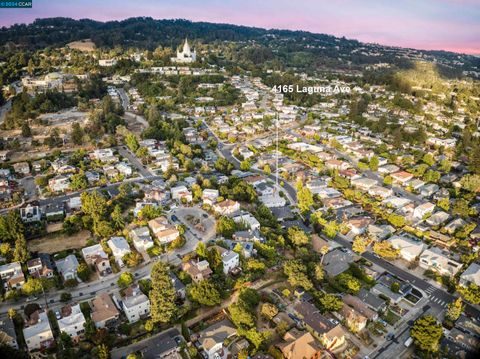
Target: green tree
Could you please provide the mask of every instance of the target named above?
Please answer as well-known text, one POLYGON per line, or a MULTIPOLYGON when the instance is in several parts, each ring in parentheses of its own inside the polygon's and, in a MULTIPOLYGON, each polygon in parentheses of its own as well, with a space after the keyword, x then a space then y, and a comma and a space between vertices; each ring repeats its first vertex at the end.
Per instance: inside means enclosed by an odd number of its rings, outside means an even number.
POLYGON ((139 143, 137 138, 134 133, 129 132, 125 137, 125 143, 130 150, 134 153, 139 149, 139 143))
POLYGON ((219 234, 227 238, 231 238, 234 233, 235 233, 236 229, 236 225, 233 219, 228 217, 223 216, 218 219, 218 220, 216 224, 216 228, 217 234, 219 234))
POLYGON ((100 344, 102 345, 97 346, 97 355, 98 359, 110 359, 110 352, 109 347, 104 344, 100 344))
POLYGON ((346 292, 353 294, 357 294, 361 288, 361 285, 359 281, 354 277, 350 274, 346 273, 342 273, 335 278, 335 282, 339 284, 346 292))
POLYGON ((17 238, 15 242, 15 247, 13 255, 14 259, 14 261, 18 261, 22 263, 25 263, 29 258, 29 253, 27 247, 27 243, 25 238, 24 235, 19 233, 17 238))
POLYGON ((446 315, 450 320, 455 321, 458 319, 463 311, 464 307, 463 303, 461 298, 458 298, 448 304, 448 306, 446 315))
POLYGON ((120 205, 116 204, 113 211, 111 214, 111 218, 114 225, 116 229, 121 229, 124 227, 125 223, 123 218, 122 211, 120 205))
POLYGON ((142 256, 137 252, 133 251, 124 255, 124 256, 122 259, 123 262, 130 268, 138 266, 141 262, 142 260, 142 256))
POLYGON ((450 208, 450 200, 447 196, 447 198, 440 198, 437 202, 437 206, 445 211, 447 211, 448 212, 450 208))
POLYGON ((238 327, 243 329, 247 329, 252 328, 255 324, 255 320, 256 320, 255 316, 245 304, 240 301, 230 305, 228 308, 232 322, 238 327))
POLYGON ((132 273, 128 272, 123 272, 119 277, 117 281, 117 285, 121 288, 125 288, 131 285, 134 281, 134 277, 132 273))
POLYGON ((316 263, 314 267, 314 278, 319 282, 323 280, 325 276, 325 274, 323 266, 321 263, 316 263))
POLYGON ((379 158, 376 156, 372 156, 372 157, 369 162, 369 168, 373 171, 377 171, 379 166, 379 158))
POLYGON ((87 263, 83 262, 79 264, 77 268, 77 274, 79 279, 83 281, 88 281, 90 278, 92 274, 92 271, 90 267, 87 263))
POLYGON ((77 190, 84 189, 88 187, 88 181, 86 176, 83 170, 80 170, 79 173, 72 175, 70 179, 70 186, 72 190, 77 190))
POLYGON ((386 241, 381 241, 383 242, 376 242, 373 246, 373 252, 380 256, 387 259, 394 259, 398 256, 400 251, 398 249, 394 248, 390 242, 386 241))
POLYGON ((322 313, 330 312, 334 312, 340 310, 343 305, 342 299, 335 295, 328 293, 324 293, 319 291, 314 293, 315 303, 322 313))
POLYGON ((177 312, 177 307, 175 303, 176 297, 176 292, 170 276, 168 267, 162 262, 156 262, 152 268, 151 273, 151 280, 152 288, 150 291, 149 295, 151 306, 151 314, 153 322, 158 323, 169 323, 174 319, 177 312))
POLYGON ((42 292, 42 283, 40 279, 36 278, 29 278, 22 287, 22 292, 27 296, 38 294, 42 292))
POLYGON ((309 290, 314 286, 310 280, 307 275, 307 268, 301 261, 297 260, 289 260, 284 263, 283 268, 284 274, 287 276, 289 284, 295 287, 299 286, 304 288, 305 290, 309 290))
POLYGON ((435 159, 433 155, 429 153, 427 153, 423 156, 422 160, 424 163, 431 167, 432 166, 435 164, 435 159))
POLYGON ((414 343, 421 351, 429 353, 434 353, 438 351, 439 347, 439 342, 442 336, 442 327, 436 320, 433 316, 429 315, 424 315, 415 321, 410 331, 410 334, 414 341, 414 343))
POLYGON ((84 131, 81 127, 79 123, 75 122, 72 126, 71 136, 72 142, 76 145, 82 145, 84 141, 84 135, 85 135, 84 131))
POLYGON ((405 219, 403 216, 395 214, 396 213, 392 213, 388 215, 387 220, 394 226, 398 228, 403 227, 405 224, 405 219))
POLYGON ((240 164, 240 169, 243 171, 249 171, 251 167, 251 164, 249 160, 243 160, 240 164))
POLYGON ((357 253, 361 254, 365 252, 367 249, 368 243, 369 243, 368 239, 359 236, 355 238, 352 245, 352 250, 357 253))
POLYGON ((198 283, 190 285, 188 289, 188 292, 190 299, 202 305, 209 306, 213 306, 218 305, 221 301, 220 293, 217 289, 214 284, 207 280, 203 280, 198 283))
POLYGON ((287 231, 287 236, 290 241, 293 245, 297 247, 304 246, 310 243, 310 239, 308 235, 301 229, 295 226, 294 227, 290 227, 287 231))
POLYGON ((266 319, 271 320, 278 314, 278 309, 274 304, 268 303, 264 303, 261 308, 261 313, 266 319))
POLYGON ((303 186, 301 182, 297 182, 297 197, 298 207, 301 213, 304 213, 308 212, 313 205, 314 203, 313 196, 309 188, 303 186))

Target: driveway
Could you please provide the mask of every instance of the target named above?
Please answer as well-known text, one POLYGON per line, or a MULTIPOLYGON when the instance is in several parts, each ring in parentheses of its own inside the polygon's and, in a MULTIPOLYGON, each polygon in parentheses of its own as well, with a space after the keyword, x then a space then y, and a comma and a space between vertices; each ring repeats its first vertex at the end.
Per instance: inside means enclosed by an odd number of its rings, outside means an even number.
POLYGON ((173 222, 172 216, 176 216, 179 223, 184 224, 191 233, 198 239, 204 241, 208 241, 214 239, 216 235, 215 226, 216 222, 214 217, 210 215, 199 207, 180 207, 172 210, 170 217, 173 222))

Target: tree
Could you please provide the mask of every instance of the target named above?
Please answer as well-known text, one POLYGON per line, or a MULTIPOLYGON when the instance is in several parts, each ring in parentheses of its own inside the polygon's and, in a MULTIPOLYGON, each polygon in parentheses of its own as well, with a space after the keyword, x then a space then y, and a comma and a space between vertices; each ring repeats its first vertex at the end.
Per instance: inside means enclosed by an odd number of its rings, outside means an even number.
POLYGON ((480 192, 480 174, 468 174, 464 176, 463 176, 461 180, 460 181, 461 187, 467 191, 475 193, 476 192, 480 192))
POLYGON ((134 133, 129 132, 125 137, 125 142, 127 146, 131 151, 135 153, 137 151, 139 147, 139 143, 137 138, 134 133))
POLYGON ((23 293, 27 296, 38 294, 42 292, 42 283, 40 279, 31 277, 25 283, 22 287, 22 289, 23 293))
POLYGON ((359 281, 349 273, 342 273, 335 278, 336 283, 337 283, 347 292, 351 294, 357 294, 361 288, 361 285, 359 281))
POLYGON ((353 242, 352 246, 352 250, 357 253, 361 254, 365 252, 369 243, 368 239, 367 239, 363 237, 356 237, 353 242))
POLYGON ((431 167, 432 166, 435 164, 435 159, 433 155, 429 153, 427 153, 423 156, 422 160, 424 163, 431 167))
POLYGON ((104 344, 99 344, 101 345, 97 346, 97 355, 98 359, 110 359, 110 351, 108 347, 104 344))
POLYGON ((303 186, 301 182, 300 181, 297 185, 297 197, 298 207, 301 213, 305 213, 308 212, 313 205, 314 203, 313 196, 309 188, 303 186))
POLYGON ((458 286, 457 289, 464 299, 469 302, 473 304, 480 304, 480 287, 478 286, 474 283, 470 283, 470 285, 466 287, 462 286, 458 286))
POLYGON ((72 175, 70 179, 70 185, 71 189, 76 190, 84 189, 88 187, 88 181, 86 176, 83 170, 80 170, 79 173, 72 175))
POLYGON ((121 288, 125 288, 133 284, 134 278, 133 274, 129 272, 125 272, 120 275, 118 280, 117 281, 117 285, 121 288))
POLYGON ((72 142, 76 145, 82 145, 84 141, 83 139, 84 137, 84 131, 81 127, 79 123, 75 122, 72 126, 71 136, 72 142))
POLYGON ((27 138, 32 136, 31 128, 30 127, 27 121, 22 124, 21 133, 22 137, 23 137, 27 138))
POLYGON ((388 215, 387 220, 394 226, 398 228, 403 227, 405 224, 405 219, 403 216, 395 214, 396 213, 392 213, 388 215))
POLYGON ((390 288, 392 292, 397 293, 399 292, 400 288, 400 283, 399 283, 395 281, 393 283, 392 281, 390 288))
POLYGON ((22 263, 25 263, 29 258, 29 253, 27 247, 27 243, 23 233, 18 233, 18 237, 15 242, 15 247, 13 255, 14 257, 14 261, 18 261, 22 263))
POLYGON ((216 224, 216 228, 217 234, 219 234, 227 238, 231 238, 234 233, 235 233, 236 229, 236 225, 233 219, 228 217, 223 216, 218 219, 218 220, 216 224))
POLYGON ((322 264, 320 263, 316 263, 314 269, 314 276, 316 280, 320 282, 324 279, 325 275, 324 269, 322 264))
POLYGON ((16 309, 12 308, 9 308, 8 311, 8 316, 10 319, 14 319, 16 317, 17 313, 16 309))
POLYGON ((188 288, 188 293, 191 299, 192 300, 202 305, 209 306, 214 306, 220 303, 221 299, 220 294, 214 284, 207 280, 203 280, 198 283, 190 285, 189 290, 188 288))
POLYGON ((316 301, 315 303, 322 313, 330 312, 334 312, 339 310, 343 307, 343 302, 341 298, 333 294, 320 292, 315 292, 314 297, 316 301))
POLYGON ((447 196, 446 198, 440 198, 437 202, 437 206, 445 211, 447 211, 448 212, 450 208, 450 200, 447 196))
POLYGON ((124 256, 122 259, 123 262, 130 268, 138 266, 142 260, 142 256, 137 252, 136 251, 132 251, 124 255, 124 256))
POLYGON ((115 205, 114 209, 111 215, 111 218, 114 225, 116 229, 121 229, 123 228, 125 223, 123 218, 122 211, 120 205, 116 204, 118 205, 115 205))
POLYGON ((424 315, 415 321, 410 331, 410 336, 412 337, 417 348, 424 352, 430 353, 434 353, 438 351, 440 338, 442 337, 442 327, 436 320, 433 316, 429 315, 424 315))
POLYGON ((451 320, 452 321, 456 321, 460 316, 463 311, 464 307, 463 303, 461 298, 460 297, 448 304, 447 312, 446 314, 447 318, 451 320))
POLYGON ((60 300, 63 302, 67 302, 71 300, 72 296, 69 292, 63 292, 62 291, 60 300))
POLYGON ((240 165, 240 169, 243 171, 249 171, 251 167, 251 164, 249 160, 247 159, 245 160, 243 160, 240 165))
POLYGON ((200 258, 205 259, 207 258, 208 254, 207 248, 204 242, 199 241, 196 248, 196 252, 197 254, 200 258))
POLYGON ((337 222, 335 221, 328 221, 325 225, 323 229, 323 233, 328 237, 330 238, 334 238, 337 234, 339 229, 339 226, 337 222))
POLYGON ((383 242, 376 242, 373 246, 373 252, 380 256, 387 259, 395 259, 399 254, 399 249, 394 248, 392 244, 390 242, 386 241, 381 241, 383 242))
POLYGON ((79 264, 77 268, 77 274, 79 279, 83 281, 88 281, 90 278, 92 274, 92 271, 89 265, 88 265, 84 262, 83 262, 79 264))
POLYGON ((243 302, 239 301, 236 303, 231 304, 228 308, 232 322, 238 327, 243 329, 247 329, 252 328, 255 324, 255 316, 243 302))
POLYGON ((162 262, 156 262, 152 268, 151 273, 151 282, 152 288, 150 291, 149 295, 151 306, 151 316, 154 323, 171 323, 177 312, 177 307, 175 303, 176 297, 176 292, 171 279, 168 267, 162 262))
POLYGON ((310 280, 307 275, 307 268, 301 261, 297 260, 289 260, 284 263, 283 268, 284 274, 287 276, 289 284, 295 287, 299 286, 304 288, 305 290, 309 290, 314 286, 310 280))
POLYGON ((287 236, 290 241, 293 245, 297 247, 304 246, 310 243, 310 239, 306 233, 301 229, 295 226, 294 227, 290 227, 287 231, 287 236))
POLYGON ((369 168, 373 171, 377 171, 379 166, 379 158, 376 156, 372 156, 372 157, 369 162, 369 168))
POLYGON ((261 313, 266 319, 271 320, 278 314, 278 309, 274 304, 268 303, 264 303, 261 308, 261 313))
POLYGON ((452 211, 453 214, 463 217, 468 217, 470 212, 470 208, 469 203, 468 201, 462 198, 455 200, 455 202, 452 211))

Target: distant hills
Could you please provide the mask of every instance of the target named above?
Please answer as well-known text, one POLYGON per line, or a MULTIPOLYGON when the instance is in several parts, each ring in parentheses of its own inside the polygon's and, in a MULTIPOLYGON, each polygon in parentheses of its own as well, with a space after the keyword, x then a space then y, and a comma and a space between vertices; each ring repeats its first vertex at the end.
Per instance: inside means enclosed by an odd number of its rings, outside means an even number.
POLYGON ((4 51, 15 49, 33 50, 49 47, 57 47, 85 39, 91 39, 97 48, 110 48, 117 46, 140 48, 154 50, 158 45, 177 47, 185 37, 205 43, 236 42, 246 50, 245 55, 256 65, 277 59, 293 67, 348 67, 368 64, 387 63, 405 67, 413 60, 433 61, 454 70, 459 74, 463 71, 480 71, 480 58, 472 56, 442 51, 428 51, 409 49, 362 43, 358 41, 302 31, 278 30, 270 30, 252 27, 202 22, 193 22, 186 20, 157 20, 147 17, 139 17, 118 21, 101 22, 88 19, 76 20, 68 18, 56 18, 38 19, 30 24, 21 24, 0 28, 0 44, 4 45, 4 51))

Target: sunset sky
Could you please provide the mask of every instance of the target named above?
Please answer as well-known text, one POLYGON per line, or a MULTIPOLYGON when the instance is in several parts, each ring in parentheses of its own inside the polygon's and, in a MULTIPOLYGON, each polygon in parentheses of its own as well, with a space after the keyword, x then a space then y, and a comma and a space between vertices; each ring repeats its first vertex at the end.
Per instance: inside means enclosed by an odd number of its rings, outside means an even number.
POLYGON ((123 19, 136 16, 148 16, 158 19, 182 18, 197 21, 219 22, 261 27, 311 31, 388 45, 426 49, 438 49, 480 55, 480 0, 328 0, 153 0, 33 0, 33 7, 29 9, 0 9, 0 26, 7 26, 17 23, 28 23, 37 18, 53 17, 90 18, 103 21, 123 19))

